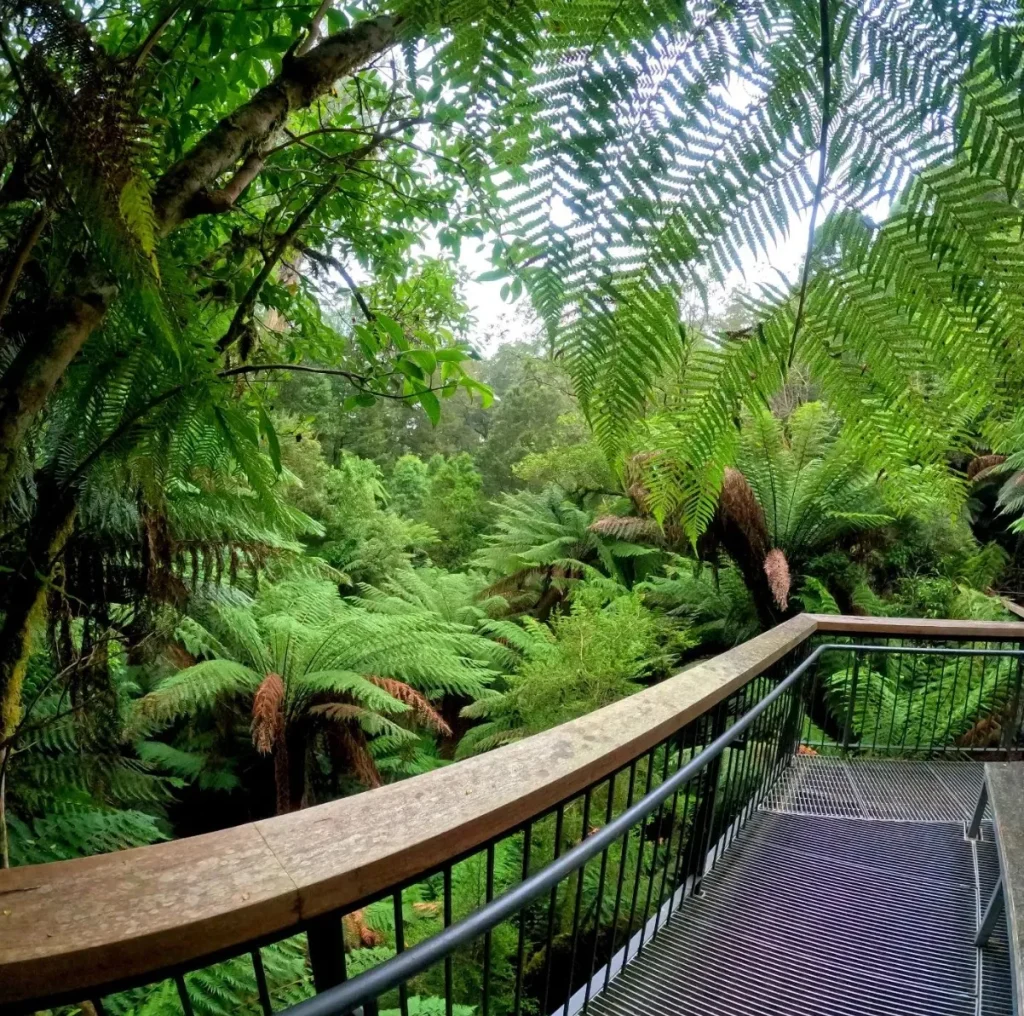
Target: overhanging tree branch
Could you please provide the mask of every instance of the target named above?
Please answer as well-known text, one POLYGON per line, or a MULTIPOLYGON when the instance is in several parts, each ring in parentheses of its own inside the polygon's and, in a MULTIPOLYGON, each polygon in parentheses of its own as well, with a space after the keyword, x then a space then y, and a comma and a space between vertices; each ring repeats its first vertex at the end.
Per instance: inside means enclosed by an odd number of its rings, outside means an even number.
POLYGON ((130 59, 131 66, 137 71, 142 67, 151 54, 158 41, 185 4, 187 0, 172 0, 148 34, 138 49, 130 59))
POLYGON ((331 89, 335 81, 354 71, 396 43, 401 19, 384 15, 363 21, 328 38, 304 54, 287 56, 277 77, 221 121, 160 179, 155 191, 154 207, 162 233, 167 233, 196 212, 194 202, 202 205, 204 196, 213 191, 218 178, 234 169, 241 160, 262 151, 273 134, 283 125, 291 112, 308 106, 331 89))
POLYGON ((308 221, 319 204, 336 186, 338 178, 335 177, 319 189, 296 215, 288 229, 279 236, 273 250, 256 276, 238 306, 228 329, 216 346, 219 351, 224 352, 240 338, 259 296, 261 289, 298 233, 308 221))
POLYGON ((333 0, 321 0, 321 1, 307 28, 305 37, 295 49, 295 55, 301 57, 309 51, 317 40, 319 30, 328 10, 332 5, 333 0))

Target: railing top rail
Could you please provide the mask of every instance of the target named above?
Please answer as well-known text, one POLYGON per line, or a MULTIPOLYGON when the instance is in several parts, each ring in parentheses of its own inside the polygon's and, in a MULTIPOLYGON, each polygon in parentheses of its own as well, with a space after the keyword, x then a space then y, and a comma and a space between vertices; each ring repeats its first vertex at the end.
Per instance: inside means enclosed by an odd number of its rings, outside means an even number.
POLYGON ((995 640, 1024 639, 1024 626, 1012 623, 917 621, 804 614, 654 687, 532 738, 400 783, 291 814, 201 836, 116 853, 0 872, 0 1003, 45 997, 58 985, 68 992, 137 979, 265 938, 290 934, 311 918, 361 902, 475 848, 579 792, 651 748, 745 684, 817 632, 995 640))
POLYGON ((981 641, 1007 641, 1024 640, 1024 626, 1019 622, 968 621, 926 618, 866 617, 847 615, 808 614, 804 616, 814 620, 818 634, 871 635, 897 638, 916 637, 942 641, 948 639, 963 639, 981 641))

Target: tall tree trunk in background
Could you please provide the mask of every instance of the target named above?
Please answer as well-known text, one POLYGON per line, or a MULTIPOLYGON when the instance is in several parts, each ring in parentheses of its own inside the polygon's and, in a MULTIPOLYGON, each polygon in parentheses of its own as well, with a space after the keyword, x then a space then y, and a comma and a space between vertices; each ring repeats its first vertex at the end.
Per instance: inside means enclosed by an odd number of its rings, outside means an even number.
POLYGON ((76 506, 73 497, 56 489, 56 485, 43 478, 38 485, 37 509, 29 524, 25 553, 19 568, 6 579, 3 598, 4 620, 0 632, 0 740, 7 740, 15 731, 21 719, 21 692, 34 634, 43 616, 47 590, 53 567, 72 530, 76 506))

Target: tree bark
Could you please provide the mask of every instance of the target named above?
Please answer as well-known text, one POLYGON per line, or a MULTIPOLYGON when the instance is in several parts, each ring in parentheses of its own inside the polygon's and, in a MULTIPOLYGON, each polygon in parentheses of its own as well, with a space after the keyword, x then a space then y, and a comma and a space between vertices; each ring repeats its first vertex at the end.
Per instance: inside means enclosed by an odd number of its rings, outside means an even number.
POLYGON ((275 802, 276 814, 280 815, 285 814, 293 810, 291 804, 291 780, 289 751, 286 736, 282 730, 277 737, 273 752, 274 773, 275 781, 275 802))
POLYGON ((10 750, 9 746, 0 750, 0 868, 6 869, 10 867, 9 844, 9 837, 6 816, 6 788, 7 766, 10 750))
POLYGON ((7 500, 17 479, 20 454, 30 427, 69 364, 104 317, 113 288, 98 284, 85 287, 59 301, 36 336, 30 336, 0 380, 0 504, 7 500))
POLYGON ((44 204, 32 215, 26 224, 19 245, 14 252, 0 287, 0 319, 2 319, 30 256, 44 229, 49 216, 48 206, 44 204))
POLYGON ((337 80, 354 71, 373 57, 389 49, 397 40, 398 20, 386 15, 360 22, 328 38, 301 56, 286 56, 280 74, 245 103, 224 119, 163 175, 156 188, 153 205, 164 235, 194 215, 224 210, 224 202, 215 196, 215 186, 219 177, 235 168, 241 160, 259 159, 261 150, 292 111, 306 107, 328 92, 337 80))
POLYGON ((29 525, 27 544, 20 567, 7 579, 4 602, 5 616, 0 632, 0 740, 6 741, 14 734, 21 718, 21 693, 33 637, 42 618, 48 585, 54 564, 63 549, 72 528, 76 506, 73 498, 65 491, 58 491, 55 484, 44 481, 39 486, 36 512, 29 525))

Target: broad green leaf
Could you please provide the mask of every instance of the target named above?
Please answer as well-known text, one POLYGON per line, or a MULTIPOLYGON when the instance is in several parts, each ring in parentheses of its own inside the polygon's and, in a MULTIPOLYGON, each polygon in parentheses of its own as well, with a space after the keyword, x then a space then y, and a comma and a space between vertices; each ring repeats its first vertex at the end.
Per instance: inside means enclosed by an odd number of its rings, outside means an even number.
POLYGON ((440 404, 435 394, 431 391, 424 391, 419 394, 419 400, 431 422, 436 426, 440 419, 441 411, 440 404))

